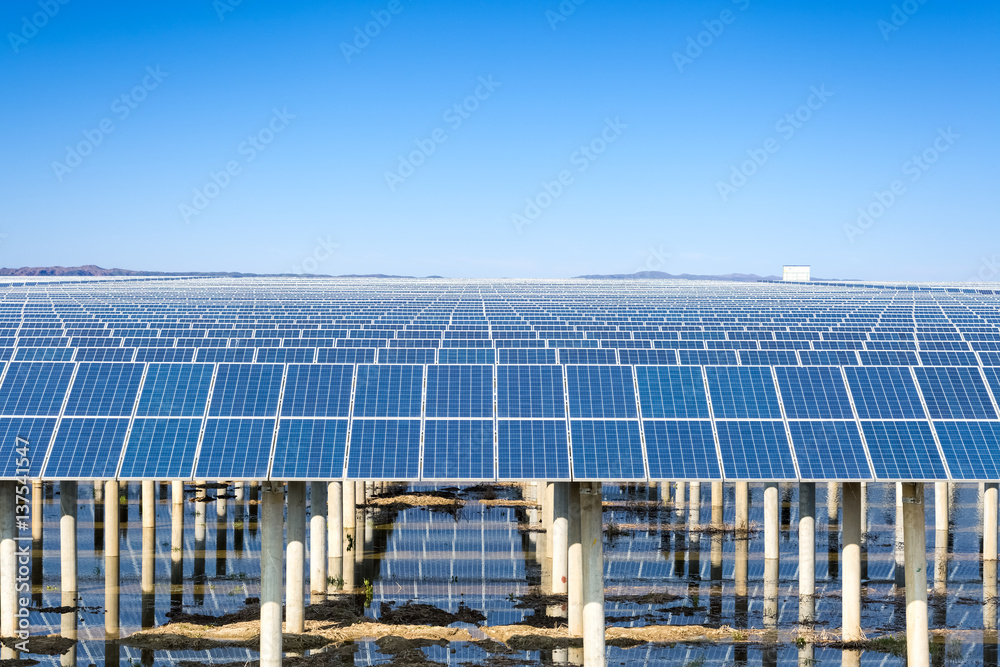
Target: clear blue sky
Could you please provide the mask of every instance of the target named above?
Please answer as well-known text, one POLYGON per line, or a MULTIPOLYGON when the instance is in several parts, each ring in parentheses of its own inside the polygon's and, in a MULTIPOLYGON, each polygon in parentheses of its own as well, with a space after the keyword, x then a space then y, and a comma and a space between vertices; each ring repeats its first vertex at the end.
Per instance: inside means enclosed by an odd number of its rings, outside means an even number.
POLYGON ((655 2, 564 1, 526 2, 353 1, 175 0, 163 3, 6 0, 0 7, 3 156, 0 166, 0 266, 93 264, 151 270, 430 274, 460 277, 556 277, 653 269, 677 273, 780 273, 782 263, 810 263, 818 277, 926 280, 1000 279, 1000 220, 997 194, 1000 177, 1000 5, 993 1, 655 2), (859 207, 875 215, 858 225, 859 207), (933 164, 909 162, 925 152, 933 164))

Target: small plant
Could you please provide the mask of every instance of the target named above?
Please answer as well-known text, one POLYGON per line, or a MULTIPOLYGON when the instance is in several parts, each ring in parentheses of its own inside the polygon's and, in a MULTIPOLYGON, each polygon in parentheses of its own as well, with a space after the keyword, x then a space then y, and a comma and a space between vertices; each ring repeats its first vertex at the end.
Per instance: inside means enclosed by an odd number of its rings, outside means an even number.
POLYGON ((735 631, 733 634, 733 640, 739 642, 746 641, 747 635, 740 631, 735 631))
POLYGON ((344 580, 342 577, 338 577, 328 576, 327 581, 328 585, 334 586, 338 590, 343 590, 344 580))
POLYGON ((45 590, 50 591, 58 590, 58 587, 54 585, 46 585, 45 590))
POLYGON ((346 537, 346 546, 345 550, 349 552, 354 550, 355 541, 353 535, 348 533, 345 537, 346 537))
POLYGON ((374 592, 372 582, 365 578, 363 582, 365 593, 365 599, 364 604, 366 608, 371 606, 373 600, 373 596, 374 592))
POLYGON ((795 643, 796 647, 800 649, 804 648, 807 644, 807 642, 805 638, 800 636, 795 639, 795 643))

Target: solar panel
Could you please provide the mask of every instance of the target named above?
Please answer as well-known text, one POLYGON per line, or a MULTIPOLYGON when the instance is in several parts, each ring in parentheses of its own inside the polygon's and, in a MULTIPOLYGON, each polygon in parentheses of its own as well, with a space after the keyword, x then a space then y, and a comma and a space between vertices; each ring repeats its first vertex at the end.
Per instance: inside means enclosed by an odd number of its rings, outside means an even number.
POLYGON ((637 408, 631 366, 598 366, 567 366, 567 380, 570 416, 577 418, 599 418, 603 419, 624 418, 633 418, 637 416, 637 408))
POLYGON ((736 352, 732 350, 709 350, 687 349, 678 349, 677 352, 679 359, 681 365, 734 365, 738 363, 736 352))
POLYGON ((948 478, 928 423, 924 421, 862 421, 862 427, 871 457, 876 477, 881 480, 944 480, 948 478))
POLYGON ((615 349, 590 348, 560 348, 558 351, 559 360, 561 364, 617 364, 618 362, 615 349))
POLYGON ((284 367, 276 364, 219 364, 209 409, 209 415, 215 417, 230 417, 275 416, 277 409, 284 367))
POLYGON ((123 363, 85 362, 80 364, 67 401, 65 414, 76 416, 128 416, 132 413, 145 366, 141 364, 123 363))
POLYGON ((486 364, 491 365, 495 363, 496 350, 492 349, 456 348, 442 349, 438 352, 438 364, 486 364))
POLYGON ((914 370, 929 413, 932 419, 997 419, 997 413, 992 403, 985 383, 977 368, 963 367, 918 367, 914 370))
POLYGON ((358 365, 355 393, 354 417, 419 417, 421 413, 421 399, 423 383, 423 366, 390 365, 358 365))
POLYGON ((716 422, 721 454, 722 465, 725 478, 732 480, 784 480, 797 479, 791 451, 783 423, 779 421, 723 421, 716 422))
POLYGON ((858 365, 859 361, 856 352, 847 350, 799 350, 799 356, 802 365, 845 366, 854 365, 858 365))
POLYGON ((698 479, 709 480, 722 478, 711 422, 706 420, 688 421, 644 420, 643 425, 648 461, 650 479, 698 479))
POLYGON ((676 352, 671 349, 620 349, 619 352, 620 363, 624 365, 673 365, 678 363, 676 352))
POLYGON ((136 354, 134 361, 138 363, 151 362, 189 362, 194 360, 195 349, 137 347, 136 354))
POLYGON ((980 480, 991 482, 1000 479, 1000 422, 992 421, 940 421, 934 423, 949 471, 953 479, 972 481, 980 480))
POLYGON ((317 353, 317 363, 358 364, 370 364, 375 362, 376 350, 372 348, 320 348, 317 353))
POLYGON ((635 370, 638 382, 639 398, 643 417, 649 419, 699 418, 706 419, 710 417, 708 402, 700 367, 637 366, 635 370))
POLYGON ((135 348, 126 348, 115 347, 111 348, 81 348, 76 351, 75 361, 80 361, 103 362, 131 362, 135 353, 135 348))
POLYGON ((378 350, 377 359, 379 364, 434 364, 435 360, 436 350, 424 348, 383 348, 378 350))
POLYGON ((195 361, 209 363, 253 363, 255 351, 252 347, 237 348, 198 348, 195 361))
POLYGON ((203 440, 196 464, 195 479, 252 479, 261 480, 266 479, 275 425, 275 419, 255 419, 224 418, 206 420, 203 440))
POLYGON ((354 370, 354 366, 348 365, 311 364, 298 365, 288 365, 287 376, 281 410, 281 416, 308 417, 348 417, 349 413, 354 370))
POLYGON ((348 419, 280 419, 270 478, 280 480, 299 480, 303 479, 318 480, 342 479, 344 471, 348 426, 348 419))
POLYGON ((17 348, 14 357, 14 361, 72 361, 74 356, 75 348, 62 347, 56 348, 42 347, 17 348))
POLYGON ((794 350, 740 350, 738 354, 742 365, 747 366, 759 365, 762 366, 798 366, 798 359, 794 350))
POLYGON ((309 363, 313 362, 316 352, 316 348, 278 348, 262 347, 257 350, 256 363, 279 363, 283 364, 302 363, 309 363))
POLYGON ((427 372, 426 417, 448 417, 493 418, 493 366, 481 365, 437 365, 428 367, 427 372))
POLYGON ((987 368, 984 367, 982 370, 987 380, 988 385, 992 391, 994 397, 1000 402, 1000 368, 995 368, 991 367, 987 368))
POLYGON ((494 468, 494 429, 492 420, 468 419, 427 419, 424 426, 424 451, 421 478, 429 480, 493 480, 496 476, 494 468))
POLYGON ((200 416, 204 414, 214 367, 208 364, 164 363, 151 363, 149 367, 139 402, 137 416, 200 416))
POLYGON ((347 466, 347 478, 371 480, 401 480, 416 479, 419 474, 420 430, 420 419, 355 419, 352 424, 347 466))
POLYGON ((565 406, 562 366, 497 366, 497 398, 498 416, 502 418, 565 418, 565 406))
POLYGON ((25 415, 56 416, 60 412, 74 368, 74 363, 48 362, 12 362, 0 388, 0 414, 7 416, 25 415))
POLYGON ((125 479, 186 479, 191 477, 202 422, 202 418, 136 418, 130 433, 119 477, 125 479))
POLYGON ((982 366, 990 366, 995 367, 1000 366, 1000 352, 985 351, 978 354, 981 360, 982 366))
POLYGON ((523 348, 521 349, 499 349, 496 351, 498 364, 556 364, 556 349, 549 349, 523 348))
POLYGON ((917 357, 915 352, 900 350, 878 350, 874 351, 860 350, 857 353, 861 360, 861 364, 867 366, 914 366, 918 365, 917 357))
POLYGON ((706 367, 706 373, 715 418, 753 419, 758 418, 781 418, 781 411, 773 379, 769 367, 734 367, 706 367))
POLYGON ((571 420, 571 439, 573 478, 577 480, 638 480, 646 478, 638 420, 571 420))
POLYGON ((908 368, 894 367, 855 367, 845 369, 850 390, 860 419, 924 419, 925 415, 915 384, 908 368))
POLYGON ((56 424, 56 418, 0 417, 0 443, 4 443, 0 450, 0 479, 14 479, 20 477, 38 477, 56 424), (16 442, 19 436, 28 440, 26 445, 16 442), (22 448, 26 448, 27 452, 18 452, 22 448))
POLYGON ((810 366, 812 367, 776 367, 775 370, 786 414, 789 419, 853 419, 854 415, 840 369, 832 367, 810 366))
POLYGON ((919 354, 922 364, 926 366, 978 366, 979 362, 973 352, 953 351, 921 351, 919 354))
POLYGON ((126 418, 65 417, 61 422, 53 442, 48 461, 43 474, 46 478, 63 480, 82 479, 113 479, 116 471, 130 420, 126 418))
POLYGON ((568 439, 565 419, 531 420, 511 420, 499 419, 498 424, 498 480, 527 480, 531 479, 562 480, 570 480, 568 439))
POLYGON ((857 425, 855 421, 801 421, 789 420, 791 440, 799 468, 801 480, 867 480, 873 477, 857 425))

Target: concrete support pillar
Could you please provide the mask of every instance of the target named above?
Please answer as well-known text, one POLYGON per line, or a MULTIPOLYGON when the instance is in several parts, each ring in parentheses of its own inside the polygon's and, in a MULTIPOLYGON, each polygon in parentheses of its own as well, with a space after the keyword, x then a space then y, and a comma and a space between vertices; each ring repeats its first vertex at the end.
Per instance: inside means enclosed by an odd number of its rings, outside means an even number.
POLYGON ((77 551, 78 486, 76 481, 62 481, 60 485, 60 540, 61 588, 64 593, 70 593, 72 600, 76 598, 78 592, 77 551))
POLYGON ((155 597, 155 591, 156 519, 156 490, 155 481, 145 480, 141 484, 141 513, 142 535, 141 578, 141 619, 142 627, 152 627, 154 623, 155 597))
POLYGON ((314 604, 325 601, 327 589, 328 563, 326 547, 328 539, 328 533, 326 525, 327 505, 327 482, 311 482, 310 487, 310 531, 309 535, 310 545, 310 603, 314 604))
POLYGON ((16 578, 17 568, 15 516, 16 508, 16 481, 0 481, 0 637, 14 637, 17 631, 17 613, 19 609, 16 578))
POLYGON ((799 623, 805 625, 812 625, 815 620, 815 510, 816 484, 812 482, 805 482, 799 484, 799 514, 798 533, 799 555, 799 623))
POLYGON ((357 507, 364 506, 367 502, 365 482, 359 480, 355 482, 355 503, 357 507))
POLYGON ((118 481, 106 481, 104 490, 105 512, 105 601, 105 627, 106 635, 110 637, 118 637, 119 631, 120 557, 119 531, 120 527, 118 481))
POLYGON ((345 590, 352 590, 355 585, 355 566, 356 552, 361 548, 356 539, 356 527, 357 513, 356 496, 357 486, 356 482, 347 480, 343 484, 343 502, 342 506, 343 514, 343 560, 342 575, 344 582, 343 586, 345 590))
POLYGON ((765 485, 764 494, 764 599, 763 619, 766 627, 774 627, 777 622, 778 611, 777 602, 779 558, 779 491, 777 483, 770 482, 765 485))
POLYGON ((685 482, 677 482, 675 485, 674 508, 677 518, 677 522, 683 524, 684 522, 685 498, 685 482))
POLYGON ((554 495, 555 483, 548 481, 544 483, 542 505, 542 517, 543 527, 545 534, 545 558, 549 559, 553 558, 553 541, 552 537, 554 509, 554 495))
POLYGON ((700 523, 701 487, 700 482, 691 482, 689 490, 689 530, 695 531, 700 523))
POLYGON ((845 642, 861 641, 864 637, 861 627, 861 555, 860 551, 861 535, 861 491, 859 483, 843 483, 843 512, 842 529, 843 543, 841 560, 842 564, 842 638, 845 642))
POLYGON ((830 523, 836 523, 838 519, 839 507, 839 484, 836 482, 828 482, 828 500, 827 504, 828 514, 828 519, 830 523))
POLYGON ((553 484, 553 507, 552 542, 553 562, 552 587, 553 594, 567 594, 568 572, 568 564, 569 496, 569 482, 558 482, 553 484))
POLYGON ((300 634, 304 631, 304 577, 306 521, 305 517, 306 495, 306 482, 287 482, 287 521, 287 579, 286 602, 286 623, 288 632, 300 634))
POLYGON ((327 550, 328 556, 327 579, 328 583, 327 590, 329 594, 338 590, 338 584, 329 581, 342 581, 343 575, 343 542, 344 538, 343 529, 343 484, 339 482, 329 482, 327 489, 327 521, 328 541, 327 550))
POLYGON ((195 518, 194 523, 194 562, 193 567, 194 599, 196 604, 200 604, 204 600, 206 573, 207 512, 207 504, 205 500, 207 495, 204 480, 195 480, 196 487, 194 507, 195 518))
POLYGON ((906 607, 907 663, 908 667, 929 667, 929 639, 927 605, 926 559, 924 492, 923 483, 903 483, 902 488, 903 499, 904 548, 906 607))
POLYGON ((945 596, 947 591, 949 506, 949 484, 945 482, 936 482, 935 487, 935 534, 934 587, 936 596, 945 596))
POLYGON ((712 482, 711 487, 711 519, 713 527, 719 528, 723 525, 724 509, 724 487, 723 482, 712 482))
POLYGON ((584 663, 585 667, 605 667, 605 611, 604 606, 602 500, 601 483, 590 483, 581 486, 580 500, 581 506, 581 539, 583 550, 583 617, 584 663))
MULTIPOLYGON (((735 556, 734 573, 735 593, 737 597, 737 609, 739 610, 741 601, 745 612, 748 579, 749 523, 748 517, 749 507, 749 495, 748 482, 735 482, 735 556)), ((741 620, 745 625, 746 619, 737 618, 737 627, 746 627, 739 624, 741 620)))
POLYGON ((896 511, 895 534, 895 547, 894 551, 895 561, 895 569, 894 574, 896 589, 904 588, 905 584, 904 549, 904 541, 903 498, 902 483, 896 483, 896 511))
POLYGON ((860 482, 861 496, 861 577, 862 581, 868 581, 868 559, 867 544, 865 535, 869 532, 868 527, 868 501, 867 488, 868 484, 865 482, 860 482))
POLYGON ((583 563, 581 535, 581 505, 580 501, 581 483, 574 482, 570 484, 568 500, 568 515, 567 584, 568 629, 571 637, 580 637, 583 633, 583 563))
POLYGON ((183 536, 184 514, 184 481, 174 480, 171 484, 171 607, 181 607, 183 600, 183 536))
POLYGON ((998 486, 995 482, 985 485, 983 496, 984 500, 983 509, 983 540, 984 618, 983 623, 984 630, 995 632, 997 628, 997 607, 998 585, 997 563, 998 559, 997 537, 998 531, 998 486))
POLYGON ((738 536, 742 532, 745 536, 749 529, 749 488, 747 482, 735 482, 735 529, 738 536))
POLYGON ((284 502, 283 485, 279 482, 263 482, 263 497, 261 553, 261 620, 260 643, 260 667, 280 667, 282 659, 282 606, 283 538, 283 506, 284 502))

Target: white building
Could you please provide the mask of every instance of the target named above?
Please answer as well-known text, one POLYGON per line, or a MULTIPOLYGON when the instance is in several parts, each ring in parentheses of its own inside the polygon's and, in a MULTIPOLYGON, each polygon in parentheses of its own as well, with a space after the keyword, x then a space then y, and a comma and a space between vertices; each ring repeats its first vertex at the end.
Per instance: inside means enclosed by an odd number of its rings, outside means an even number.
POLYGON ((785 265, 783 268, 783 281, 798 282, 806 282, 810 281, 810 265, 785 265))

